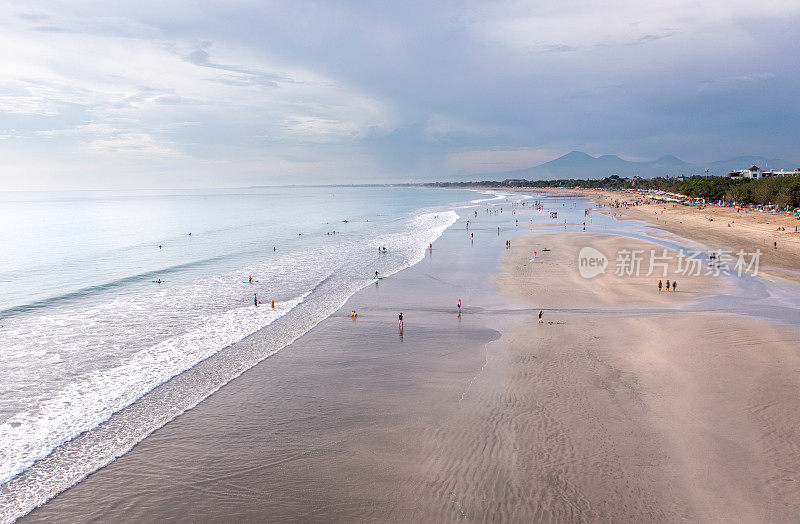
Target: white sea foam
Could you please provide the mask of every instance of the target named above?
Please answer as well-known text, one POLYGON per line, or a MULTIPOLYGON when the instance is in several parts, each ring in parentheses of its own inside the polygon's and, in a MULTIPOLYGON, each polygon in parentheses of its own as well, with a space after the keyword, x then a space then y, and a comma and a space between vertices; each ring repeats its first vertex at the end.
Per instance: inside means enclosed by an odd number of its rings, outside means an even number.
POLYGON ((136 442, 201 400, 251 366, 291 342, 342 306, 357 291, 370 284, 375 269, 388 276, 422 260, 427 246, 459 218, 453 210, 425 213, 351 235, 336 235, 303 249, 252 262, 249 266, 189 282, 154 284, 147 282, 115 295, 80 304, 68 303, 6 319, 0 337, 0 367, 8 373, 6 394, 0 400, 0 521, 15 519, 131 448, 136 442), (249 354, 191 394, 173 395, 169 403, 152 402, 147 415, 139 418, 133 411, 116 429, 114 439, 83 438, 127 412, 126 408, 164 384, 244 338, 280 320, 284 319, 279 336, 268 342, 258 354, 249 354), (253 291, 263 300, 261 308, 252 306, 253 291), (242 282, 250 273, 260 281, 251 285, 242 282), (387 255, 377 256, 377 246, 387 247, 387 255), (271 298, 278 298, 275 310, 267 305, 271 298), (50 453, 64 449, 64 454, 50 453))

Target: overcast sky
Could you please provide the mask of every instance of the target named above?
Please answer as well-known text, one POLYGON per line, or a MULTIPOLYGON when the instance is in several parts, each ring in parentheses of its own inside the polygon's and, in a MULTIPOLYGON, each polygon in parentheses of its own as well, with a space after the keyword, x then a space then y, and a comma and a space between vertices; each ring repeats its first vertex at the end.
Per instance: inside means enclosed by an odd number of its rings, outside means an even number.
POLYGON ((257 184, 394 182, 467 178, 535 165, 573 150, 647 161, 668 153, 697 164, 750 153, 796 161, 800 156, 800 13, 799 0, 607 1, 574 0, 462 2, 280 2, 129 2, 126 8, 105 1, 0 3, 0 189, 231 187, 257 184))

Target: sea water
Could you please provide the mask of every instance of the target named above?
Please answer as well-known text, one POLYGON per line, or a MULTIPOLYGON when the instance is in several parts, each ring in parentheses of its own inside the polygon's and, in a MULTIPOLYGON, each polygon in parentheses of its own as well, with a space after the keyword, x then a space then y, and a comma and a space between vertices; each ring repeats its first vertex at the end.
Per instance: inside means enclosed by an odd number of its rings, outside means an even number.
POLYGON ((374 275, 387 276, 419 261, 428 245, 458 218, 455 209, 492 197, 467 191, 403 187, 321 187, 313 188, 259 188, 231 190, 34 193, 0 193, 0 397, 0 518, 20 515, 126 451, 139 440, 249 367, 291 342, 340 307, 352 294, 374 281, 374 275), (161 403, 151 400, 143 416, 134 409, 137 401, 172 383, 180 383, 161 403), (221 356, 227 348, 258 331, 258 351, 221 356), (213 380, 189 373, 202 362, 212 367, 220 363, 213 380))

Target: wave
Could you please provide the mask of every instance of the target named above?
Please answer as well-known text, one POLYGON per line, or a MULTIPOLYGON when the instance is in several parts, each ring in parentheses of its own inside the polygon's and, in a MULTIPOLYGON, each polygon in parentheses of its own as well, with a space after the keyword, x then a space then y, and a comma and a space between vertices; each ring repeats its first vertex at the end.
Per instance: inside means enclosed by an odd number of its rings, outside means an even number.
POLYGON ((407 221, 398 232, 351 242, 360 249, 356 260, 339 264, 320 274, 307 291, 281 303, 274 315, 264 316, 263 325, 254 324, 244 329, 230 329, 253 317, 255 308, 250 305, 228 310, 217 322, 168 339, 137 353, 125 362, 89 374, 60 391, 57 397, 41 404, 41 417, 32 419, 30 414, 20 413, 0 423, 0 442, 5 442, 0 454, 0 520, 11 520, 19 517, 128 451, 150 433, 194 406, 251 367, 285 347, 343 306, 352 295, 372 283, 364 271, 367 265, 374 266, 376 259, 363 256, 362 250, 372 251, 371 241, 389 246, 395 256, 380 257, 383 275, 391 275, 422 260, 427 247, 458 219, 458 215, 452 211, 420 214, 407 221), (101 402, 85 402, 99 395, 103 396, 101 402), (151 370, 147 377, 142 376, 142 369, 151 370), (409 244, 409 232, 415 233, 409 244))
POLYGON ((81 298, 94 294, 115 289, 129 284, 178 273, 190 269, 198 268, 229 259, 239 255, 239 253, 233 253, 199 260, 148 271, 117 279, 104 283, 85 287, 71 292, 65 293, 29 303, 0 310, 0 320, 7 318, 15 314, 27 312, 48 307, 59 303, 81 298))

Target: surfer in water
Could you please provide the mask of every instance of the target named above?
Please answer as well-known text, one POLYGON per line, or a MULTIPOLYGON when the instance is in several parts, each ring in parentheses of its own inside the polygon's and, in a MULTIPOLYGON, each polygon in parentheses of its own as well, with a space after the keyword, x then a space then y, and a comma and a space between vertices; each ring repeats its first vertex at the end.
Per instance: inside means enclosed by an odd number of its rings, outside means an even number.
POLYGON ((253 280, 252 276, 249 276, 249 283, 252 283, 253 281, 253 280))
POLYGON ((379 277, 379 273, 376 269, 374 277, 376 279, 380 278, 379 277))
POLYGON ((403 314, 401 311, 398 317, 398 325, 401 330, 404 326, 403 318, 403 314))

